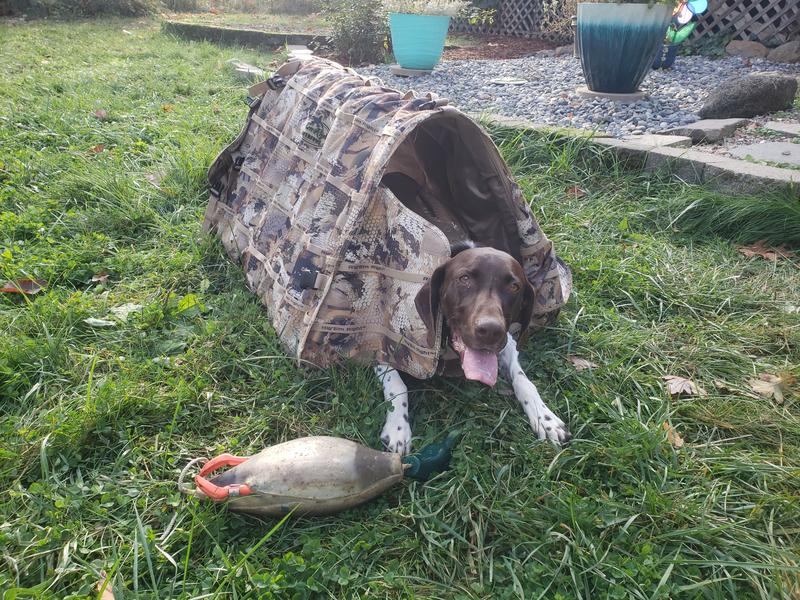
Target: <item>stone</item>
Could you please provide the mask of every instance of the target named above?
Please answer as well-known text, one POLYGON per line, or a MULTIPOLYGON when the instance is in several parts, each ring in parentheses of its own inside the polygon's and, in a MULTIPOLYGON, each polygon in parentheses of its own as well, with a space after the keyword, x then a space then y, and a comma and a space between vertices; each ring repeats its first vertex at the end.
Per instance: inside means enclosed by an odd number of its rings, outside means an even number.
POLYGON ((800 123, 796 123, 773 121, 766 123, 765 128, 778 133, 791 137, 800 137, 800 123))
POLYGON ((750 158, 780 164, 787 164, 800 166, 800 144, 796 144, 791 142, 765 142, 736 147, 729 150, 733 156, 741 158, 750 158))
POLYGON ((766 58, 772 62, 783 63, 796 63, 800 62, 800 40, 795 40, 779 46, 770 51, 766 58))
POLYGON ((673 128, 665 131, 664 133, 678 136, 688 136, 691 140, 693 144, 704 143, 715 143, 725 138, 729 137, 740 127, 747 123, 748 119, 731 118, 733 119, 707 119, 701 120, 682 126, 673 128))
POLYGON ((288 57, 294 59, 307 59, 313 55, 313 51, 304 45, 294 44, 290 44, 285 47, 288 53, 288 57))
POLYGON ((767 47, 760 43, 751 41, 733 40, 726 47, 726 52, 728 55, 752 58, 763 58, 767 57, 769 51, 767 47))
POLYGON ((626 136, 621 139, 624 141, 629 141, 635 144, 639 147, 649 148, 666 147, 690 147, 692 143, 691 137, 676 135, 646 134, 640 134, 633 137, 626 136))
POLYGON ((566 45, 557 47, 554 52, 554 56, 557 57, 563 56, 572 55, 574 51, 574 45, 570 44, 571 45, 566 45))
POLYGON ((791 108, 797 91, 798 82, 795 77, 772 72, 765 72, 727 79, 717 86, 709 95, 704 105, 698 113, 701 118, 718 118, 751 117, 791 108))

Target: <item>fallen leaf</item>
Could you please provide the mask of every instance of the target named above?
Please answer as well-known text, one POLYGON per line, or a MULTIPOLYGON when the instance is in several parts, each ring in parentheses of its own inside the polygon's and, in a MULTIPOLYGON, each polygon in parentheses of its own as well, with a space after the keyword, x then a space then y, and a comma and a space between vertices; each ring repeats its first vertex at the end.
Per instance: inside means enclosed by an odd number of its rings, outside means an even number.
POLYGON ((668 375, 661 378, 666 382, 669 393, 674 396, 682 395, 695 396, 706 396, 706 391, 691 380, 678 376, 668 375))
POLYGON ((108 114, 106 110, 102 109, 97 109, 92 113, 95 118, 102 121, 106 120, 108 118, 108 114))
POLYGON ((209 12, 214 15, 215 15, 219 14, 219 10, 215 7, 211 7, 208 12, 209 12))
POLYGON ((729 392, 733 391, 733 387, 725 381, 721 380, 714 380, 714 386, 718 389, 723 392, 729 392))
POLYGON ((0 293, 17 293, 27 295, 33 295, 41 291, 47 284, 45 280, 37 279, 24 278, 14 281, 7 281, 0 290, 0 293))
POLYGON ((99 272, 92 276, 90 283, 104 283, 108 280, 109 276, 109 274, 105 272, 99 272))
POLYGON ((220 113, 221 109, 218 105, 213 105, 212 107, 212 111, 215 115, 216 114, 220 113))
POLYGON ((599 366, 595 363, 584 358, 572 355, 567 357, 568 361, 572 363, 575 368, 578 372, 589 369, 590 370, 599 366))
POLYGON ((778 258, 787 259, 795 257, 795 254, 783 245, 775 247, 766 247, 763 240, 748 246, 738 246, 737 251, 747 257, 757 256, 773 262, 777 262, 778 258))
POLYGON ((663 424, 663 428, 666 433, 667 441, 676 448, 681 448, 684 444, 684 440, 678 433, 666 420, 663 424))
POLYGON ((101 571, 100 575, 101 579, 97 582, 96 589, 99 595, 99 600, 115 600, 115 598, 111 584, 109 580, 105 571, 101 571))
POLYGON ((566 193, 571 196, 577 199, 585 197, 588 193, 584 190, 576 185, 570 187, 566 189, 566 193))
POLYGON ((112 327, 116 326, 116 322, 104 319, 92 318, 91 317, 83 320, 83 322, 93 327, 112 327))
POLYGON ((127 303, 120 306, 114 307, 110 309, 110 312, 118 319, 122 321, 127 321, 128 316, 133 312, 141 311, 143 307, 139 304, 127 303))
POLYGON ((96 146, 92 147, 90 151, 94 153, 102 153, 105 149, 105 148, 104 144, 97 144, 96 146))
POLYGON ((170 104, 162 104, 161 108, 163 112, 173 112, 174 108, 174 105, 170 104))
POLYGON ((789 386, 796 382, 796 378, 792 375, 787 373, 778 376, 766 373, 760 373, 757 379, 749 380, 750 388, 758 394, 765 397, 774 399, 776 404, 782 404, 784 400, 784 396, 786 391, 789 386))

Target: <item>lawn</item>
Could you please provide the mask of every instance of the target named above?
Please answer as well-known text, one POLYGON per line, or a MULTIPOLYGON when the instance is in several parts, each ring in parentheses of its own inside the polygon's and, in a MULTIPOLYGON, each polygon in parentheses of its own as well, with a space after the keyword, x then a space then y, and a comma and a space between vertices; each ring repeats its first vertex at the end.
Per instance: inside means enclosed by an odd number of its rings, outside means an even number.
POLYGON ((41 278, 48 286, 32 297, 0 293, 0 490, 0 586, 9 598, 97 598, 97 581, 109 581, 119 598, 688 598, 791 598, 800 593, 800 410, 789 389, 782 404, 751 391, 748 381, 762 373, 800 375, 800 270, 795 262, 742 256, 730 240, 671 224, 679 209, 695 201, 719 202, 719 197, 671 179, 627 171, 611 158, 573 143, 501 129, 494 133, 544 228, 575 273, 575 293, 555 326, 532 340, 523 358, 548 405, 569 423, 575 439, 563 450, 534 440, 514 398, 457 379, 421 382, 412 389, 412 424, 417 448, 457 428, 463 433, 449 472, 426 484, 403 483, 368 505, 330 518, 290 519, 271 534, 275 521, 239 516, 179 495, 175 480, 188 459, 228 451, 244 455, 287 439, 316 434, 343 436, 376 448, 385 410, 379 383, 365 367, 306 372, 284 357, 257 299, 246 290, 241 272, 199 228, 206 201, 204 171, 217 152, 238 133, 246 113, 245 88, 223 66, 231 56, 267 66, 278 57, 165 37, 153 21, 115 21, 0 25, 0 261, 3 279, 41 278), (707 391, 705 396, 670 397, 661 378, 666 375, 688 376, 707 391), (578 372, 566 358, 586 357, 599 367, 578 372), (123 318, 130 304, 142 306, 123 318))

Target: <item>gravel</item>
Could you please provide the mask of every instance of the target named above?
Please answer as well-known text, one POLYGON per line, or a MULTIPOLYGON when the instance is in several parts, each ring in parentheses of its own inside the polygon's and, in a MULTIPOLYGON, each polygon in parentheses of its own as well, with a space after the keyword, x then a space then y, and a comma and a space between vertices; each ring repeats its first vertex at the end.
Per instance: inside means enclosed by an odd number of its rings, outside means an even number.
POLYGON ((470 112, 488 112, 527 119, 536 123, 601 131, 617 137, 659 132, 698 120, 697 113, 709 91, 726 78, 762 71, 777 71, 800 75, 800 65, 778 64, 759 59, 744 59, 738 56, 715 59, 679 56, 672 69, 651 71, 641 86, 647 97, 635 103, 623 104, 604 99, 582 98, 576 92, 576 88, 585 84, 578 59, 569 56, 561 57, 536 55, 523 58, 503 60, 468 60, 443 62, 430 74, 412 78, 395 77, 391 74, 387 64, 358 69, 361 74, 379 77, 386 86, 403 90, 411 88, 421 93, 432 92, 450 99, 451 104, 470 112), (498 78, 525 79, 527 83, 516 85, 491 83, 498 78))

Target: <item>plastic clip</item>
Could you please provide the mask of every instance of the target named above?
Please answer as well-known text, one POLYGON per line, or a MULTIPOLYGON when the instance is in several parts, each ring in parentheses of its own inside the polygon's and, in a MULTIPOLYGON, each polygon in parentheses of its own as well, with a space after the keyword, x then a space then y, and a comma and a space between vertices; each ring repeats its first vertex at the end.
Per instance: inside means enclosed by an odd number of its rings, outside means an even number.
POLYGON ((229 466, 235 466, 247 460, 250 457, 240 457, 225 453, 218 456, 208 461, 201 469, 199 473, 195 478, 195 484, 198 490, 210 498, 216 501, 222 501, 226 500, 230 497, 245 496, 252 494, 251 488, 247 484, 242 484, 223 486, 218 486, 207 480, 205 476, 221 468, 229 466))

